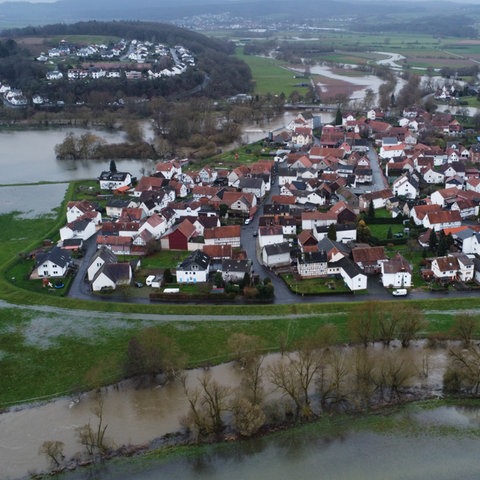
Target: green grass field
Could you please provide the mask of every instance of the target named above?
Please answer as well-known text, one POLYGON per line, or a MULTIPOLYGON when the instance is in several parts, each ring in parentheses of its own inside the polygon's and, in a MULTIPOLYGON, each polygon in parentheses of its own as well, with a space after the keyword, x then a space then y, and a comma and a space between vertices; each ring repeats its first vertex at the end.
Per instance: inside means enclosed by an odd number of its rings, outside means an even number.
MULTIPOLYGON (((61 207, 50 215, 32 220, 19 219, 15 214, 0 215, 0 231, 1 299, 9 303, 0 306, 0 406, 31 401, 36 398, 59 396, 93 386, 88 377, 92 370, 97 371, 97 382, 110 383, 120 379, 128 340, 143 328, 154 326, 163 334, 172 337, 186 355, 190 366, 220 362, 230 358, 226 345, 229 337, 236 332, 259 336, 264 339, 268 350, 278 350, 282 338, 288 348, 294 348, 296 340, 310 336, 323 324, 332 323, 337 324, 342 342, 348 339, 345 326, 349 316, 362 297, 355 297, 354 301, 346 303, 312 303, 281 305, 195 305, 143 304, 98 301, 85 301, 61 297, 62 293, 51 292, 37 284, 33 285, 21 278, 31 267, 30 260, 22 260, 17 253, 29 251, 39 246, 44 238, 54 239, 64 221, 65 201, 75 198, 77 184, 71 184, 61 207), (166 321, 165 317, 144 317, 144 314, 173 315, 182 317, 178 322, 166 321), (231 320, 221 320, 220 315, 228 315, 231 320), (12 275, 22 279, 12 281, 12 275)), ((429 301, 407 302, 425 311, 429 322, 428 332, 449 332, 456 310, 478 308, 478 298, 461 299, 432 297, 429 301)), ((156 259, 146 260, 143 266, 151 268, 163 268, 172 262, 172 254, 161 253, 156 259)), ((403 253, 409 261, 417 261, 417 253, 400 247, 394 247, 403 253)), ((383 302, 381 308, 388 307, 389 302, 383 302)))
POLYGON ((271 58, 245 55, 237 51, 237 57, 246 62, 249 66, 252 72, 253 78, 255 83, 254 88, 255 93, 261 95, 269 94, 278 95, 283 94, 287 97, 294 91, 304 94, 308 91, 308 87, 301 87, 296 85, 301 83, 301 79, 294 78, 294 73, 290 70, 282 63, 271 58))

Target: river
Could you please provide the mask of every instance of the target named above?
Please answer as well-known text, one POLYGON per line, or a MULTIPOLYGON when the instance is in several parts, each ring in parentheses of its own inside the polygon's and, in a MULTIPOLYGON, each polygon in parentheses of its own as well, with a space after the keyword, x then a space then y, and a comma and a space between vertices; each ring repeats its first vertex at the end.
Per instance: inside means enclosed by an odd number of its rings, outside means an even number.
MULTIPOLYGON (((21 477, 30 472, 41 471, 47 469, 47 460, 37 451, 44 441, 58 440, 63 442, 65 446, 64 452, 67 458, 72 458, 82 449, 78 442, 75 429, 90 422, 96 426, 97 419, 93 413, 98 404, 96 395, 89 393, 85 393, 77 397, 63 398, 43 404, 11 409, 0 416, 0 479, 21 477)), ((181 418, 188 413, 188 403, 181 384, 178 380, 164 386, 154 385, 147 388, 136 388, 131 382, 127 381, 118 385, 105 388, 102 393, 104 420, 108 427, 106 435, 116 446, 138 444, 147 444, 157 437, 181 430, 181 418)), ((418 359, 416 363, 420 364, 428 352, 429 378, 419 376, 413 383, 436 392, 441 382, 446 359, 446 350, 424 350, 424 343, 420 342, 411 347, 411 351, 418 359)), ((209 369, 208 372, 219 384, 234 388, 238 386, 241 378, 238 368, 233 364, 222 364, 209 369)), ((187 371, 187 384, 191 390, 205 373, 202 368, 187 371)), ((271 385, 266 382, 267 401, 278 398, 271 385)), ((264 361, 264 366, 278 359, 279 354, 271 354, 264 361)))
POLYGON ((412 479, 433 480, 475 480, 479 478, 478 452, 480 448, 480 439, 478 435, 478 408, 444 407, 428 410, 407 408, 396 416, 396 426, 390 427, 389 433, 378 433, 368 428, 356 426, 356 419, 352 420, 350 428, 340 424, 326 435, 321 429, 302 428, 267 437, 231 444, 224 444, 207 447, 199 454, 162 460, 154 459, 138 461, 127 460, 65 475, 65 480, 85 480, 89 479, 116 480, 149 480, 178 478, 184 480, 224 480, 245 480, 261 478, 265 480, 318 480, 408 480, 412 479))

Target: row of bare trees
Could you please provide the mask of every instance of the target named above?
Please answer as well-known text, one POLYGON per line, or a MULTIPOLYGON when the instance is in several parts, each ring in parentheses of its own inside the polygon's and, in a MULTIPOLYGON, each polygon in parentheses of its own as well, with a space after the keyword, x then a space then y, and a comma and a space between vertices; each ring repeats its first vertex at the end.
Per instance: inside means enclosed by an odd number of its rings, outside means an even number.
POLYGON ((340 346, 332 344, 338 336, 334 325, 325 325, 313 336, 294 345, 294 350, 277 356, 265 356, 263 342, 257 337, 234 333, 229 342, 241 379, 237 387, 221 385, 207 371, 193 387, 184 379, 184 389, 190 410, 181 422, 191 433, 194 440, 205 440, 231 431, 242 436, 251 436, 267 425, 292 421, 311 419, 326 412, 353 412, 366 410, 375 405, 398 401, 410 385, 412 378, 426 374, 422 360, 410 349, 399 349, 355 346, 340 346))
MULTIPOLYGON (((124 376, 165 381, 181 380, 189 409, 180 422, 195 441, 211 440, 227 433, 248 437, 273 424, 312 419, 326 413, 367 411, 371 408, 399 401, 407 393, 412 393, 412 384, 422 384, 429 374, 429 350, 407 347, 427 325, 423 313, 415 307, 397 303, 388 307, 378 302, 365 302, 353 308, 345 323, 351 344, 340 344, 342 325, 324 324, 314 334, 290 344, 284 337, 278 339, 280 353, 267 355, 269 349, 264 340, 256 336, 239 333, 230 336, 227 347, 240 380, 224 386, 207 370, 197 380, 185 374, 186 358, 175 342, 153 327, 145 328, 129 340, 123 366, 124 376)), ((478 316, 468 313, 458 313, 454 320, 453 327, 445 337, 457 339, 446 344, 448 351, 448 363, 444 373, 443 388, 448 393, 476 395, 480 394, 480 349, 474 340, 478 333, 478 316)), ((85 380, 96 389, 96 400, 93 410, 94 420, 76 429, 78 442, 83 448, 83 455, 92 461, 102 458, 112 450, 113 444, 106 436, 107 426, 104 420, 101 386, 105 370, 112 370, 112 364, 90 370, 85 380)), ((53 468, 59 468, 63 461, 63 442, 45 441, 39 451, 48 458, 53 468)))

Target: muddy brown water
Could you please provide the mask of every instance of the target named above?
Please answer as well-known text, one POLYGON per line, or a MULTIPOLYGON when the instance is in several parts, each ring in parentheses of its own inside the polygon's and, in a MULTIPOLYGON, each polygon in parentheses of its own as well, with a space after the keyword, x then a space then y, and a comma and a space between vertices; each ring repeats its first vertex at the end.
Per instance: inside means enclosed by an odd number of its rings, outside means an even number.
MULTIPOLYGON (((39 453, 39 448, 45 440, 60 440, 65 444, 64 453, 67 458, 73 457, 82 450, 76 438, 75 429, 90 422, 95 426, 97 420, 93 412, 97 404, 96 396, 92 393, 85 393, 76 398, 64 398, 42 405, 13 409, 0 415, 0 479, 21 477, 31 472, 44 471, 47 467, 46 458, 39 453)), ((104 423, 108 425, 106 436, 113 442, 115 446, 145 444, 165 434, 178 431, 181 427, 180 420, 188 411, 187 403, 181 383, 177 381, 162 386, 158 385, 147 388, 136 388, 132 382, 126 382, 104 389, 103 396, 104 423)), ((434 390, 440 385, 446 358, 444 350, 425 350, 423 343, 419 342, 410 348, 417 356, 417 364, 421 365, 426 354, 428 358, 428 378, 418 378, 416 383, 434 390)), ((239 368, 232 364, 222 364, 209 369, 208 373, 220 384, 233 387, 238 386, 240 378, 239 368)), ((187 371, 187 384, 191 389, 205 373, 204 368, 187 371)), ((264 366, 280 356, 277 354, 268 356, 264 362, 264 366)))

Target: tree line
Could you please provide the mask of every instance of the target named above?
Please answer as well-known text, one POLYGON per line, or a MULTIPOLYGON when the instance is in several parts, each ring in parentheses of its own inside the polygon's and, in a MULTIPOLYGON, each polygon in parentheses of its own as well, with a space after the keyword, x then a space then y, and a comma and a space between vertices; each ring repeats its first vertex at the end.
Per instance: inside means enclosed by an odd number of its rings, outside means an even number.
MULTIPOLYGON (((312 334, 289 343, 288 334, 279 336, 275 355, 270 354, 271 347, 263 337, 235 332, 226 341, 226 354, 232 359, 238 380, 233 384, 221 384, 207 367, 196 379, 186 376, 187 356, 175 341, 162 333, 158 327, 147 327, 130 338, 119 366, 122 376, 135 379, 138 385, 159 384, 175 381, 182 383, 188 410, 180 420, 185 433, 183 441, 211 441, 228 435, 248 437, 280 425, 312 420, 323 415, 364 412, 407 399, 414 400, 429 393, 415 386, 426 384, 431 370, 431 353, 440 346, 447 349, 447 365, 444 371, 443 391, 448 394, 476 396, 480 393, 480 347, 473 341, 478 335, 478 315, 462 312, 455 316, 452 329, 444 335, 430 336, 425 348, 410 348, 411 342, 425 332, 427 324, 421 310, 412 306, 385 305, 374 301, 357 305, 347 317, 343 334, 341 325, 325 323, 312 334), (351 341, 347 344, 340 343, 345 334, 351 341), (447 343, 446 338, 457 339, 447 343)), ((104 420, 102 385, 104 374, 116 367, 110 362, 91 368, 84 379, 96 392, 92 420, 76 429, 78 442, 83 448, 82 457, 94 462, 115 452, 114 441, 107 436, 107 425, 104 420)), ((64 461, 62 441, 45 441, 38 450, 48 458, 53 468, 60 468, 64 461)))

